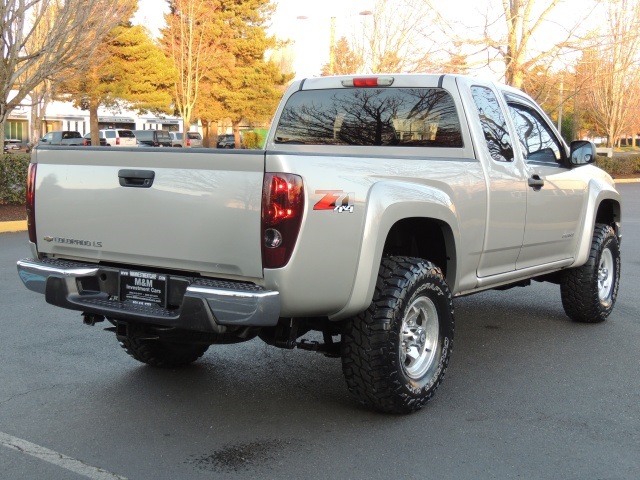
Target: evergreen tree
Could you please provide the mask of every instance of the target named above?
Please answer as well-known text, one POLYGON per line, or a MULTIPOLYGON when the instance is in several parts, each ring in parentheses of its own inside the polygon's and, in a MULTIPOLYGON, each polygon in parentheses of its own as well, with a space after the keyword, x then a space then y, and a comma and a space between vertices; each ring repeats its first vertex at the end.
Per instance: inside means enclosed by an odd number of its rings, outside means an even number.
POLYGON ((170 93, 173 77, 172 67, 159 48, 153 41, 144 27, 132 25, 128 21, 114 28, 102 44, 88 67, 80 71, 70 72, 71 80, 64 82, 60 91, 73 99, 77 106, 89 110, 92 144, 99 145, 98 127, 98 110, 99 106, 117 108, 122 104, 141 113, 150 111, 158 113, 171 113, 172 98, 170 93))
POLYGON ((200 103, 201 117, 210 122, 216 121, 221 118, 228 118, 231 122, 235 138, 236 147, 240 147, 240 134, 239 127, 242 120, 250 122, 265 122, 273 113, 282 94, 282 87, 292 76, 283 74, 276 64, 265 60, 265 51, 275 45, 275 38, 267 36, 264 25, 273 10, 270 0, 245 0, 241 2, 230 0, 223 0, 222 11, 228 14, 229 25, 233 32, 232 36, 227 39, 226 46, 232 57, 233 61, 218 65, 204 78, 203 87, 207 92, 200 103))
POLYGON ((325 64, 322 69, 322 75, 325 76, 331 75, 356 74, 361 72, 363 68, 363 60, 362 55, 358 55, 351 47, 347 39, 343 36, 337 41, 335 48, 335 61, 332 67, 330 63, 325 64), (333 66, 333 71, 331 70, 333 66))

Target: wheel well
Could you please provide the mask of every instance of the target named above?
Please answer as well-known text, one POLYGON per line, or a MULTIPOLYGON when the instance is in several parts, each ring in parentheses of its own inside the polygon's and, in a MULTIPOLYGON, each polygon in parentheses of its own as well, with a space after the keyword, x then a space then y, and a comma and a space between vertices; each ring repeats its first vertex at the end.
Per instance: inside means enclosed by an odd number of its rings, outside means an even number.
POLYGON ((615 222, 620 222, 620 206, 617 202, 610 200, 605 200, 599 205, 598 210, 596 216, 596 223, 601 223, 610 225, 614 226, 615 222))
POLYGON ((383 255, 404 256, 409 256, 421 258, 428 260, 438 266, 446 277, 455 272, 455 251, 452 233, 448 225, 438 220, 426 218, 406 218, 395 223, 390 230, 384 245, 383 255))

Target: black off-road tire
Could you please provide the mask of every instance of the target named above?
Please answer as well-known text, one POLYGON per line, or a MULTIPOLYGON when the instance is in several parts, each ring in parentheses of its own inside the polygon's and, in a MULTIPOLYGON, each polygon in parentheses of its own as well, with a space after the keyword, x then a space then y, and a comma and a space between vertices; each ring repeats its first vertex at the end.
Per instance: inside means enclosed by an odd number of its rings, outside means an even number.
POLYGON ((192 344, 169 342, 163 342, 155 340, 138 339, 134 338, 123 338, 119 340, 120 345, 130 356, 139 361, 155 367, 166 368, 181 367, 192 363, 200 358, 208 349, 209 345, 192 344))
POLYGON ((453 345, 454 321, 452 297, 443 275, 439 268, 422 259, 407 257, 385 257, 381 263, 373 299, 368 309, 347 322, 342 339, 342 361, 343 371, 349 390, 365 405, 379 411, 391 413, 409 413, 419 410, 431 399, 442 380, 446 371, 453 345))
POLYGON ((591 248, 588 260, 584 265, 564 271, 560 281, 562 303, 566 314, 574 321, 588 323, 598 323, 604 321, 612 311, 617 297, 620 277, 620 252, 618 239, 613 228, 606 224, 596 224, 594 231, 591 248))

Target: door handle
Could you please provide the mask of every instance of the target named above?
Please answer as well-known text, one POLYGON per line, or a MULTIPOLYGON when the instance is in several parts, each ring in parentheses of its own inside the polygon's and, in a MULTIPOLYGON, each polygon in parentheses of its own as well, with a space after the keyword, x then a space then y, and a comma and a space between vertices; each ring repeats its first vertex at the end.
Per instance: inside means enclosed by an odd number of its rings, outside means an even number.
POLYGON ((155 172, 147 170, 135 170, 123 169, 118 171, 119 182, 122 187, 145 188, 149 188, 152 186, 155 176, 155 172))
POLYGON ((544 180, 542 179, 537 175, 534 175, 528 179, 528 186, 533 188, 534 191, 539 191, 544 185, 544 180))

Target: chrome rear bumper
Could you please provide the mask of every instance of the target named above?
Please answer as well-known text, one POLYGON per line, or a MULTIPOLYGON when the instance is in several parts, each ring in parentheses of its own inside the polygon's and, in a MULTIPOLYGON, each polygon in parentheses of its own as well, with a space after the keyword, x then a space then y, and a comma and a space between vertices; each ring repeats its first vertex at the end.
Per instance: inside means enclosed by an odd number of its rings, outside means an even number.
POLYGON ((126 320, 191 330, 222 333, 230 326, 251 326, 264 327, 276 325, 280 314, 279 292, 267 290, 253 283, 174 275, 169 275, 170 290, 173 301, 168 308, 153 304, 145 305, 129 301, 122 301, 119 297, 119 268, 55 259, 24 259, 17 262, 18 275, 28 289, 44 295, 48 303, 64 308, 101 315, 113 319, 126 320))

